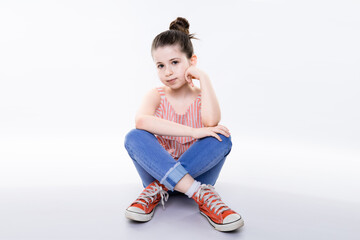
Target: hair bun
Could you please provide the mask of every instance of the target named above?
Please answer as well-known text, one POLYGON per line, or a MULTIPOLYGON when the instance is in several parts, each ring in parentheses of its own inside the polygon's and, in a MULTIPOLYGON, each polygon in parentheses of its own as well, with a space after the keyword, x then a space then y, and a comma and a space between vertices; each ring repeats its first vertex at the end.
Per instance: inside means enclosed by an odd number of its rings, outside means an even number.
POLYGON ((178 18, 171 22, 169 28, 171 30, 178 30, 183 32, 188 35, 189 35, 189 28, 190 24, 189 23, 185 18, 179 17, 178 18))

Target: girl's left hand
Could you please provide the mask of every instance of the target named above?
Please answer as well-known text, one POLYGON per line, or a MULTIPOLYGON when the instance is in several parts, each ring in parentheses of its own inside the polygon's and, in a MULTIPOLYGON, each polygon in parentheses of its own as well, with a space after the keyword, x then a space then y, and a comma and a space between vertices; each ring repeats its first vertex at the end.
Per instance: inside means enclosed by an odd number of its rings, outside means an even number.
POLYGON ((192 79, 195 79, 200 80, 201 75, 203 72, 199 69, 194 66, 195 65, 191 65, 185 72, 185 79, 188 83, 189 84, 193 87, 194 87, 194 85, 192 79))

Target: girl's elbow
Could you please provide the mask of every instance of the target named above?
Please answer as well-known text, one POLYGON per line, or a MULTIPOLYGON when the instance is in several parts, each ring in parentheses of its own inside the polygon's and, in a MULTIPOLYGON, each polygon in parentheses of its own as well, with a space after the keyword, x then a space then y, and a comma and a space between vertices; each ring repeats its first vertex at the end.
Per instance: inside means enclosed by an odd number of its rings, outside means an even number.
POLYGON ((214 127, 218 125, 220 121, 218 120, 204 120, 206 121, 202 121, 204 126, 207 127, 214 127))
POLYGON ((214 127, 218 125, 221 119, 221 115, 220 114, 216 114, 212 113, 213 114, 202 115, 202 122, 205 127, 214 127))
POLYGON ((135 128, 139 129, 143 129, 144 121, 144 119, 142 115, 141 116, 137 116, 135 119, 135 128))

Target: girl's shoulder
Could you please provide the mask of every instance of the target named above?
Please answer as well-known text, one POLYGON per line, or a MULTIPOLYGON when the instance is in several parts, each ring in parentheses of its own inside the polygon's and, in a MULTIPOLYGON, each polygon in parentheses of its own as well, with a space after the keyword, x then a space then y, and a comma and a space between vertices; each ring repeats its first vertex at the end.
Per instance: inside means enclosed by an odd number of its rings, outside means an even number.
POLYGON ((159 89, 156 87, 151 89, 145 94, 144 99, 145 102, 152 103, 157 105, 160 104, 161 98, 161 96, 159 92, 159 89))

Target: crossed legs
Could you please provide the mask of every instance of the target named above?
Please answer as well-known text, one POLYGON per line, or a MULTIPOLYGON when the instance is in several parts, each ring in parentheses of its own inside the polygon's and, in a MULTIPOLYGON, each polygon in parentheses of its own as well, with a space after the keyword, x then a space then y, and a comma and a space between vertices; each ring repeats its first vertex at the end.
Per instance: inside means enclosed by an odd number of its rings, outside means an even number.
POLYGON ((176 161, 160 144, 154 135, 148 131, 137 129, 133 129, 126 135, 125 142, 125 147, 133 161, 136 168, 142 180, 144 187, 148 186, 152 182, 156 180, 165 185, 170 191, 174 190, 185 193, 192 183, 194 179, 205 184, 209 184, 214 185, 218 177, 227 156, 230 152, 232 146, 231 137, 226 137, 223 135, 219 134, 222 140, 221 142, 213 137, 206 137, 198 140, 176 161))

